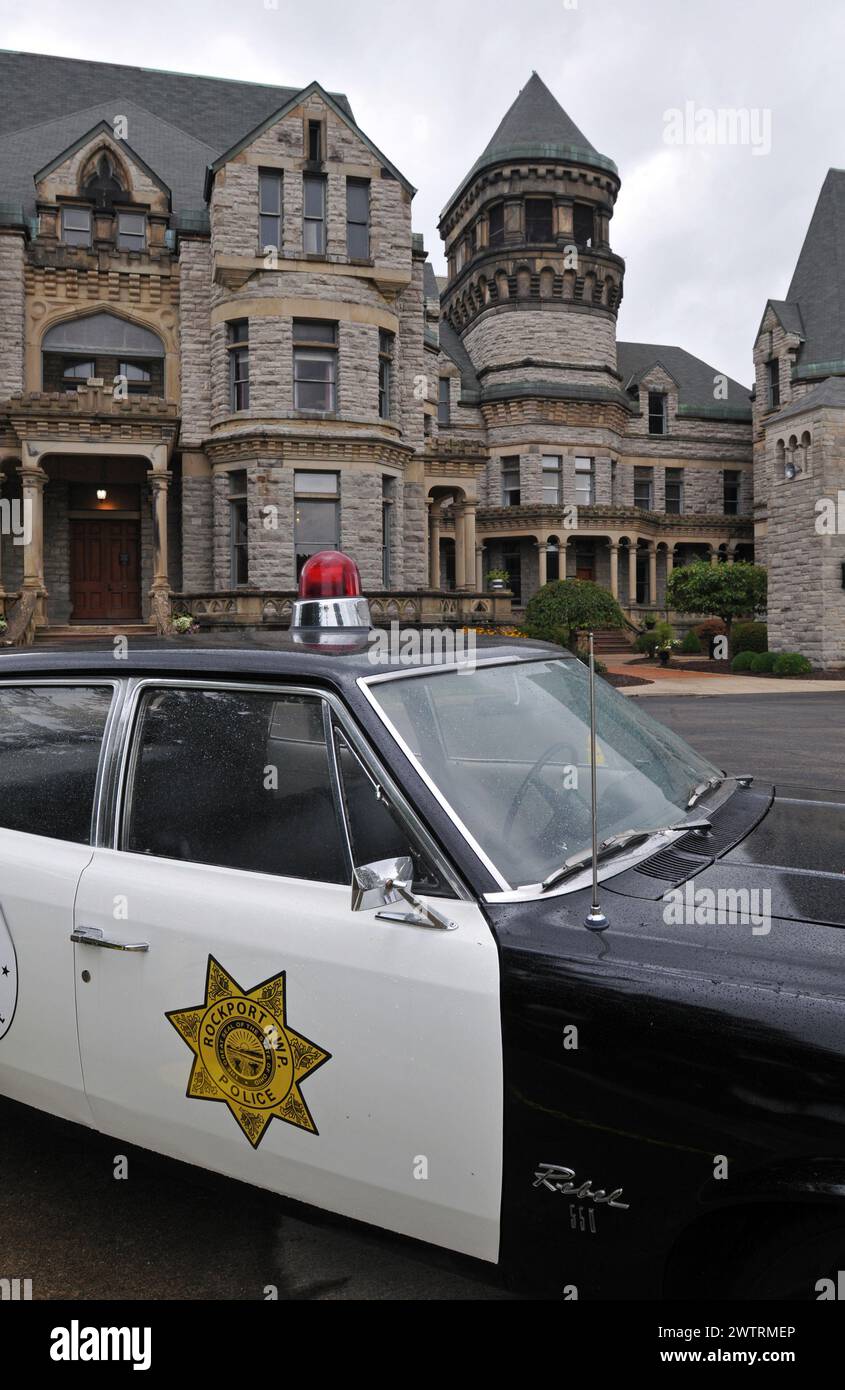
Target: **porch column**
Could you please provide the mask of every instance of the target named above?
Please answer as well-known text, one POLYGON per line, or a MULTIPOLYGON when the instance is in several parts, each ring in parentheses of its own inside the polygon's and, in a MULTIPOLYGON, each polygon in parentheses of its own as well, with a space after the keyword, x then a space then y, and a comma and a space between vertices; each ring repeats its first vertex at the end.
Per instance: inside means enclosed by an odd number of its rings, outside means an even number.
POLYGON ((547 561, 548 543, 537 543, 538 555, 538 569, 539 587, 542 588, 547 582, 547 561))
MULTIPOLYGON (((2 548, 2 526, 0 526, 0 617, 4 617, 4 605, 3 601, 6 596, 5 589, 3 583, 2 548)), ((0 460, 0 497, 2 497, 3 485, 5 480, 4 473, 4 463, 0 460)))
MULTIPOLYGON (((735 561, 735 548, 731 547, 727 553, 727 565, 733 565, 735 561)), ((0 594, 2 591, 2 575, 0 575, 0 594)))
POLYGON ((39 596, 36 614, 36 623, 44 623, 46 619, 43 600, 47 597, 44 581, 43 564, 44 537, 43 514, 43 491, 49 477, 44 470, 36 466, 22 466, 17 470, 21 480, 22 491, 24 536, 22 590, 35 591, 39 596))
POLYGON ((717 548, 711 548, 710 553, 710 563, 712 567, 718 566, 719 561, 719 557, 717 548))
POLYGON ((629 595, 628 602, 631 607, 635 605, 637 600, 637 546, 636 541, 629 541, 629 553, 628 557, 629 565, 629 595))
POLYGON ((610 566, 610 579, 611 593, 614 598, 618 600, 619 595, 618 572, 618 558, 619 548, 617 542, 610 542, 609 548, 610 566))
POLYGON ((479 542, 476 546, 476 591, 480 593, 484 591, 484 544, 479 542))
POLYGON ((667 584, 670 577, 673 572, 674 566, 674 547, 670 545, 671 546, 667 546, 666 555, 666 578, 667 584))
POLYGON ((170 589, 168 569, 168 518, 167 513, 169 484, 173 474, 166 470, 154 469, 148 474, 153 498, 153 577, 151 595, 152 618, 161 634, 169 630, 171 618, 170 589))
POLYGON ((474 587, 476 575, 476 501, 465 501, 463 508, 464 577, 464 588, 471 591, 474 587))
POLYGON ((455 539, 455 590, 461 590, 466 588, 466 545, 464 503, 454 503, 453 508, 455 539))
POLYGON ((440 522, 441 514, 439 501, 428 499, 429 519, 429 587, 436 590, 440 588, 440 522))
POLYGON ((657 563, 656 544, 650 541, 648 548, 649 574, 649 603, 650 607, 656 606, 657 600, 657 563))

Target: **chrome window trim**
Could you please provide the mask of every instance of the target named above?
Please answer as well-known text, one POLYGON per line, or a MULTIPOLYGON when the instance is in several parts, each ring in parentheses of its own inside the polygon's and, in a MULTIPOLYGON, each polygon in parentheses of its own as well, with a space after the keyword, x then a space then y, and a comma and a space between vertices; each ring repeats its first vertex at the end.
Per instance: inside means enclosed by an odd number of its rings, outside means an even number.
MULTIPOLYGON (((72 676, 49 678, 40 677, 30 678, 23 673, 13 677, 0 677, 0 691, 6 688, 37 687, 96 689, 108 688, 112 692, 110 705, 102 733, 93 795, 91 823, 87 845, 93 850, 99 845, 102 828, 104 793, 107 788, 113 734, 123 701, 122 691, 123 681, 118 677, 88 677, 72 676)), ((62 843, 77 843, 63 840, 62 843)))
MULTIPOLYGON (((100 845, 121 853, 133 854, 137 852, 121 849, 120 839, 128 782, 129 764, 137 748, 135 735, 136 723, 142 697, 148 689, 182 689, 233 690, 273 696, 289 694, 315 697, 323 702, 323 709, 332 713, 362 760, 385 789, 410 832, 431 857, 459 900, 475 901, 475 897, 445 854, 420 820, 407 798, 355 723, 350 711, 338 695, 319 686, 277 680, 270 682, 228 680, 224 679, 133 677, 128 679, 125 698, 122 705, 111 770, 113 793, 109 831, 100 845)), ((267 874, 281 882, 327 885, 325 880, 299 879, 289 876, 267 874)), ((335 791, 331 751, 327 748, 330 780, 335 791)), ((345 819, 345 808, 340 797, 340 814, 345 819)), ((247 873, 258 872, 250 870, 233 870, 247 873)), ((333 888, 346 885, 330 884, 333 888)))

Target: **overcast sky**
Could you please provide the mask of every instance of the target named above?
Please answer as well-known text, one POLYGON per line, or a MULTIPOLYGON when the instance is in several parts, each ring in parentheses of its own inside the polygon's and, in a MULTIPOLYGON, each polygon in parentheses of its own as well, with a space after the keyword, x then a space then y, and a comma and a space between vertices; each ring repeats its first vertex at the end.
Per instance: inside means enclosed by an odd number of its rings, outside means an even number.
POLYGON ((203 0, 146 0, 134 9, 105 0, 41 0, 27 7, 19 0, 0 0, 0 47, 296 86, 318 79, 325 88, 346 92, 359 125, 418 188, 413 214, 438 274, 444 267, 436 223, 442 206, 475 160, 532 70, 538 73, 595 147, 618 164, 623 184, 611 228, 611 244, 627 263, 619 338, 680 344, 745 383, 751 383, 751 346, 767 297, 783 298, 824 176, 830 166, 845 166, 845 6, 841 0, 531 0, 430 0, 424 5, 403 0, 203 0), (668 144, 666 112, 685 109, 689 102, 700 124, 712 112, 746 109, 753 113, 752 143, 668 144))

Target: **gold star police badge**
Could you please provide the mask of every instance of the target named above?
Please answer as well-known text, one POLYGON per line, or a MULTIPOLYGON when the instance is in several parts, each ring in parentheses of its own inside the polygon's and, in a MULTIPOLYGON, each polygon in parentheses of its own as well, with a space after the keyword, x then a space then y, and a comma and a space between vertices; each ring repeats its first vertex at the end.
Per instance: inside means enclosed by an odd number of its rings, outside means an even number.
POLYGON ((245 992, 211 955, 209 954, 204 1004, 170 1012, 165 1015, 195 1055, 186 1093, 189 1098, 225 1102, 251 1144, 257 1148, 273 1116, 317 1135, 318 1131, 300 1089, 301 1081, 330 1059, 331 1055, 287 1025, 285 971, 245 992))

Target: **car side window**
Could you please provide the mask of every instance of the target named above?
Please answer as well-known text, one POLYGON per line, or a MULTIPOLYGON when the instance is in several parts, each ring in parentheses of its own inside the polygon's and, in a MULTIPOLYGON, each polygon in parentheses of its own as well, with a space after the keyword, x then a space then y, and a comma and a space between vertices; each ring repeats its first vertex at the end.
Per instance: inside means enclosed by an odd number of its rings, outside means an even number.
POLYGON ((90 844, 95 791, 102 741, 112 699, 111 687, 61 686, 20 686, 0 686, 0 827, 80 844, 90 844))
POLYGON ((348 824, 355 864, 359 866, 387 859, 410 856, 414 866, 413 891, 427 895, 454 896, 453 890, 431 859, 419 845, 397 810, 381 790, 371 772, 365 766, 340 729, 335 729, 335 737, 348 824))
POLYGON ((349 884, 350 876, 330 777, 328 753, 323 730, 323 702, 318 697, 221 689, 155 689, 144 694, 136 726, 121 846, 131 852, 300 879, 349 884))

